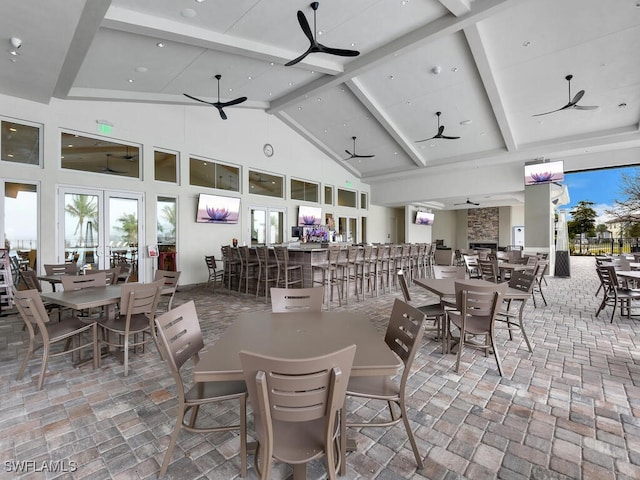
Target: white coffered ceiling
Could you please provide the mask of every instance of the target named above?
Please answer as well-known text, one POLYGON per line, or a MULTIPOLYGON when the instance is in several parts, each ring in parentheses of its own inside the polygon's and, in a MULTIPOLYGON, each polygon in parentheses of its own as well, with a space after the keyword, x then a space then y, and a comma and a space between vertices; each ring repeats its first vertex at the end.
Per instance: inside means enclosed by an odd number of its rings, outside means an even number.
MULTIPOLYGON (((423 174, 433 168, 447 166, 463 169, 467 162, 522 163, 543 156, 573 158, 574 169, 579 169, 581 155, 589 156, 591 169, 593 152, 603 153, 600 165, 609 165, 606 152, 630 152, 619 163, 638 163, 640 104, 640 0, 321 0, 317 15, 318 41, 330 47, 360 50, 361 55, 349 58, 314 53, 292 68, 283 65, 306 50, 309 45, 298 24, 296 10, 304 11, 313 30, 313 13, 307 0, 116 0, 55 2, 36 0, 28 2, 12 1, 0 17, 0 30, 8 36, 19 36, 25 41, 17 61, 0 69, 0 93, 47 103, 51 97, 193 104, 182 92, 216 101, 215 74, 222 74, 222 100, 245 96, 250 100, 235 108, 259 108, 279 117, 352 173, 375 184, 389 174, 423 174), (567 110, 536 118, 532 115, 563 107, 569 100, 567 74, 573 74, 571 97, 580 90, 587 92, 578 104, 600 106, 594 111, 567 110), (437 110, 446 135, 462 137, 458 140, 415 141, 432 137, 437 131, 437 110), (356 135, 358 154, 376 154, 374 159, 344 160, 356 135)), ((414 202, 437 202, 446 208, 465 200, 465 196, 431 198, 428 192, 414 202)), ((518 203, 521 192, 494 192, 496 204, 518 203)), ((211 123, 222 121, 212 112, 211 123)))

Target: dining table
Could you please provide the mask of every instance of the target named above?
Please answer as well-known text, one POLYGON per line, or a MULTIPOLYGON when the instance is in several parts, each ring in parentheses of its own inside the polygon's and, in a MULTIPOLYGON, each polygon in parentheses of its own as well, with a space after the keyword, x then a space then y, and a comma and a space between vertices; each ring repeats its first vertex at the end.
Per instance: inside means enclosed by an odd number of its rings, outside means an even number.
MULTIPOLYGON (((110 285, 105 286, 86 288, 78 290, 64 291, 42 292, 40 297, 44 300, 57 305, 79 311, 104 306, 109 310, 110 306, 116 304, 120 301, 121 293, 121 285, 110 285)), ((111 315, 108 310, 107 315, 111 315)))
MULTIPOLYGON (((261 311, 241 313, 212 346, 207 347, 199 354, 200 360, 193 370, 193 381, 200 382, 231 380, 244 380, 239 354, 243 350, 288 359, 309 358, 327 354, 351 345, 356 344, 356 352, 351 372, 351 376, 392 376, 398 374, 404 364, 385 343, 383 333, 378 331, 365 314, 350 312, 302 312, 278 313, 261 311)), ((347 445, 345 424, 341 421, 341 450, 344 458, 346 451, 355 448, 353 444, 347 445)), ((293 465, 295 480, 306 479, 306 464, 293 465)), ((342 461, 340 469, 343 475, 346 471, 346 462, 342 461)))
MULTIPOLYGON (((456 292, 455 287, 456 282, 463 282, 468 285, 486 286, 495 285, 494 283, 481 279, 477 279, 473 278, 461 280, 450 278, 437 279, 431 278, 421 279, 417 278, 413 280, 415 284, 439 296, 441 300, 448 299, 448 302, 451 306, 455 301, 456 292)), ((515 300, 520 301, 520 305, 518 313, 518 322, 529 351, 533 351, 528 339, 524 325, 524 310, 528 299, 532 297, 532 293, 511 287, 507 287, 503 297, 505 301, 515 300)))

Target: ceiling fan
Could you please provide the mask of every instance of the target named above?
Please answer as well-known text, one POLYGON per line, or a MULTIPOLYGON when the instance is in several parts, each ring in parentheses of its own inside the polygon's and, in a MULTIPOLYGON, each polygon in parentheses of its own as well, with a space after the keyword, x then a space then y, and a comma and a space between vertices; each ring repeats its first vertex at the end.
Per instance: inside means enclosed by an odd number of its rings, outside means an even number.
POLYGON ((319 2, 312 2, 310 5, 314 13, 314 30, 312 33, 308 22, 304 13, 300 9, 297 13, 298 21, 303 32, 310 42, 309 48, 300 56, 286 63, 285 66, 291 66, 298 63, 311 53, 323 53, 340 56, 351 57, 358 56, 360 52, 354 50, 338 49, 324 46, 318 42, 316 38, 317 34, 316 23, 316 12, 319 6, 319 2))
POLYGON ((415 142, 418 143, 434 139, 458 139, 461 137, 455 136, 455 137, 443 135, 444 129, 444 125, 440 126, 440 120, 441 112, 437 111, 439 112, 436 112, 438 123, 438 127, 437 134, 430 138, 425 139, 417 141, 415 142))
POLYGON ((455 203, 454 206, 465 205, 479 206, 481 204, 479 203, 470 201, 469 197, 465 202, 459 203, 455 203))
POLYGON ((126 146, 126 154, 120 157, 126 160, 130 161, 134 160, 137 156, 138 155, 131 155, 129 150, 129 146, 126 146))
POLYGON ((112 155, 113 154, 105 154, 107 158, 106 166, 102 167, 101 171, 104 173, 118 174, 119 175, 127 173, 128 172, 112 169, 110 166, 110 159, 112 155))
POLYGON ((222 119, 225 120, 228 118, 223 110, 223 108, 236 105, 245 102, 247 99, 247 97, 241 97, 225 102, 220 102, 220 81, 222 75, 218 74, 214 76, 218 82, 217 90, 218 96, 218 102, 209 102, 192 96, 185 93, 183 95, 191 99, 204 103, 211 105, 216 108, 219 112, 222 119))
POLYGON ((574 75, 568 75, 564 78, 568 81, 568 103, 562 107, 558 109, 543 113, 539 114, 535 114, 531 116, 540 116, 545 115, 559 111, 568 109, 583 110, 594 110, 598 108, 598 106, 586 106, 576 105, 581 100, 585 93, 585 91, 581 90, 571 99, 571 81, 574 75))
POLYGON ((351 151, 345 150, 345 151, 350 157, 346 159, 343 160, 345 161, 350 160, 354 158, 372 158, 376 156, 374 155, 361 155, 356 153, 356 137, 354 136, 352 137, 353 141, 353 153, 349 152, 351 151))

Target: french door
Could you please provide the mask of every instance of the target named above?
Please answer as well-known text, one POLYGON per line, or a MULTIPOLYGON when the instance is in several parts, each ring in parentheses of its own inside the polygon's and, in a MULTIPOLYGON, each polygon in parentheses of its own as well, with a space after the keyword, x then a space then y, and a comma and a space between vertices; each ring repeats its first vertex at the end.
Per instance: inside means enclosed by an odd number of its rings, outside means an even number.
POLYGON ((249 230, 248 234, 251 241, 250 246, 282 244, 285 240, 284 235, 286 227, 285 222, 286 210, 282 208, 253 206, 249 206, 249 230))
POLYGON ((143 224, 140 220, 143 214, 143 197, 141 193, 90 189, 74 187, 60 187, 58 192, 59 217, 58 262, 76 262, 79 268, 105 269, 114 267, 119 264, 127 264, 131 271, 131 281, 145 281, 142 277, 144 269, 138 269, 142 252, 138 239, 144 239, 143 224))

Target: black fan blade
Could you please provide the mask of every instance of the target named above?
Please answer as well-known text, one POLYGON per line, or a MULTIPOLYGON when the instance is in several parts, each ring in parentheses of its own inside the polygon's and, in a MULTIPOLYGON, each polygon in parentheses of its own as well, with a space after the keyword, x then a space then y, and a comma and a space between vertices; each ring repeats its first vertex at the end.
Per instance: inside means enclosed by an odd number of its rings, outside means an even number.
POLYGON ((222 107, 232 106, 245 102, 247 99, 247 97, 240 97, 233 100, 226 102, 222 102, 218 104, 222 107))
POLYGON ((352 153, 345 149, 345 151, 352 159, 354 156, 352 153))
POLYGON ((359 51, 327 47, 321 44, 317 44, 319 53, 324 53, 339 56, 352 57, 357 56, 361 53, 359 51))
POLYGON ((357 154, 359 155, 354 155, 355 158, 372 158, 376 156, 374 155, 361 155, 357 154))
POLYGON ((443 135, 437 138, 446 139, 459 139, 462 137, 456 136, 455 137, 449 136, 445 136, 443 135))
POLYGON ((572 108, 579 110, 594 110, 600 107, 596 106, 584 106, 576 105, 572 108))
POLYGON ((568 105, 572 106, 578 103, 582 98, 584 96, 585 92, 584 90, 580 90, 574 97, 570 102, 568 105))
POLYGON ((218 110, 220 115, 223 120, 227 120, 227 117, 225 113, 220 105, 214 105, 218 110))
POLYGON ((183 94, 183 95, 191 99, 199 102, 204 103, 211 105, 214 105, 214 103, 199 99, 188 94, 184 93, 183 94))
POLYGON ((431 140, 435 138, 438 138, 436 137, 431 137, 429 138, 417 141, 414 143, 419 143, 431 140))
POLYGON ((291 66, 296 64, 303 60, 304 58, 312 52, 312 47, 308 47, 310 48, 308 50, 298 57, 286 63, 285 66, 291 66))
POLYGON ((437 133, 435 137, 434 135, 434 138, 441 138, 444 130, 444 125, 441 125, 439 128, 437 133))
POLYGON ((312 31, 311 32, 310 26, 303 12, 299 10, 297 14, 298 21, 303 32, 313 46, 315 42, 312 31))
POLYGON ((569 108, 572 105, 568 104, 558 109, 551 111, 539 114, 535 114, 531 116, 540 116, 547 115, 553 113, 569 108))

